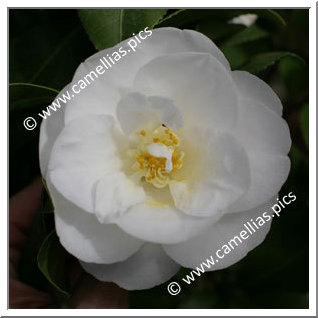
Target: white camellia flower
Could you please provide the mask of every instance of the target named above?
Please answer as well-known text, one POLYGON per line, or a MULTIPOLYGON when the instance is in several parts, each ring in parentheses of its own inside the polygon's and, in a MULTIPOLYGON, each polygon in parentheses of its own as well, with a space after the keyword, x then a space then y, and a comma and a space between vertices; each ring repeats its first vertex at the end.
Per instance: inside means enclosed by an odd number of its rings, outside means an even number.
MULTIPOLYGON (((132 52, 124 57, 51 117, 43 121, 40 138, 40 159, 42 175, 46 180, 55 208, 56 231, 64 248, 79 259, 84 269, 100 280, 113 282, 128 290, 151 288, 170 279, 182 267, 194 268, 241 231, 244 223, 268 210, 289 173, 290 163, 288 156, 291 142, 288 126, 282 118, 282 106, 278 97, 266 83, 245 71, 231 71, 228 61, 211 40, 196 31, 162 28, 157 29, 132 52)), ((225 268, 237 262, 263 241, 270 228, 270 220, 210 270, 225 268)), ((122 47, 128 49, 127 40, 112 48, 98 52, 79 66, 71 83, 61 91, 60 96, 100 64, 100 58, 122 47)))

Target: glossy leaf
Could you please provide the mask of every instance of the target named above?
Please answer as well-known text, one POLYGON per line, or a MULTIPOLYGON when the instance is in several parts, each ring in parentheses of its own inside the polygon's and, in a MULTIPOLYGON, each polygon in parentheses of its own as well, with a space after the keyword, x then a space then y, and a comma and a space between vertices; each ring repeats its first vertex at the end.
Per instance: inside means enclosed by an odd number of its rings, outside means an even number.
POLYGON ((293 57, 303 62, 304 63, 302 59, 297 55, 293 53, 287 52, 279 52, 275 51, 277 52, 270 52, 259 54, 251 58, 249 62, 242 67, 242 69, 254 74, 257 74, 262 71, 273 65, 277 62, 282 58, 288 56, 293 57))
POLYGON ((258 25, 254 24, 254 25, 250 26, 235 34, 228 39, 222 44, 224 45, 231 46, 238 45, 249 42, 261 39, 269 36, 269 33, 264 30, 260 27, 258 25))
POLYGON ((308 94, 308 83, 309 79, 308 72, 308 68, 304 67, 304 63, 292 57, 287 57, 282 58, 279 62, 279 71, 284 81, 287 90, 289 95, 290 95, 290 99, 296 102, 297 96, 302 95, 308 94))
POLYGON ((130 37, 146 28, 152 29, 159 21, 163 17, 167 10, 165 9, 102 9, 97 10, 93 9, 80 9, 78 12, 83 25, 90 39, 93 43, 96 49, 100 50, 111 47, 125 39, 130 37))
POLYGON ((158 25, 160 27, 168 26, 181 27, 188 25, 198 24, 199 22, 206 21, 220 21, 227 22, 235 17, 245 14, 252 13, 257 14, 259 18, 263 20, 267 23, 269 23, 279 27, 287 25, 285 21, 277 12, 273 10, 263 9, 230 9, 232 10, 224 9, 183 9, 174 12, 164 18, 158 25))
POLYGON ((181 28, 186 25, 193 24, 208 18, 212 14, 214 10, 204 9, 181 9, 173 12, 168 15, 161 20, 157 25, 157 27, 176 27, 181 28))
POLYGON ((197 31, 198 31, 209 37, 210 39, 214 41, 218 41, 224 38, 232 35, 240 31, 245 29, 245 27, 241 25, 228 23, 224 23, 223 21, 214 20, 212 19, 208 19, 210 20, 205 20, 201 22, 197 25, 197 31))
POLYGON ((94 53, 94 49, 83 29, 75 10, 10 10, 10 25, 9 30, 10 34, 9 49, 9 80, 11 83, 16 82, 32 83, 47 86, 59 90, 63 88, 71 80, 76 69, 83 60, 94 53))
POLYGON ((37 257, 37 262, 39 268, 43 274, 56 290, 60 293, 63 298, 68 298, 69 296, 66 279, 65 264, 65 259, 66 253, 64 249, 61 245, 55 231, 52 231, 46 238, 42 244, 37 257))
POLYGON ((246 51, 242 48, 238 46, 233 46, 235 47, 229 46, 222 46, 221 49, 223 53, 228 60, 230 64, 232 70, 239 69, 243 64, 247 62, 248 58, 248 55, 246 51))
POLYGON ((9 85, 10 107, 10 112, 15 111, 21 111, 21 110, 34 108, 47 106, 54 98, 58 94, 58 90, 45 86, 28 83, 11 83, 9 85))
POLYGON ((14 193, 30 182, 39 174, 38 151, 39 129, 41 121, 37 114, 45 107, 50 104, 57 94, 56 90, 43 86, 25 83, 14 83, 9 85, 9 109, 10 113, 9 120, 9 144, 10 176, 15 180, 14 184, 10 182, 10 195, 14 193), (25 118, 34 117, 37 121, 37 127, 31 131, 26 130, 23 124, 25 118))

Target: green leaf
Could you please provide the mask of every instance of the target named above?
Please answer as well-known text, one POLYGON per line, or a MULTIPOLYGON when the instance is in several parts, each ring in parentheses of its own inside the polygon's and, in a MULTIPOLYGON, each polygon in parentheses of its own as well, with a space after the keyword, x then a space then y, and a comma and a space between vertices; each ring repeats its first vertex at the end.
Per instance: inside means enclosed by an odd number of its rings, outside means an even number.
POLYGON ((39 118, 37 112, 47 105, 55 98, 57 92, 71 81, 76 69, 84 59, 96 52, 85 31, 82 26, 76 10, 9 9, 9 83, 16 83, 9 86, 9 115, 9 133, 10 173, 9 194, 12 195, 31 182, 34 178, 40 174, 38 159, 38 145, 40 121, 34 131, 27 131, 22 124, 26 117, 39 118))
POLYGON ((75 71, 81 62, 95 51, 85 32, 77 15, 76 10, 9 10, 10 23, 9 32, 9 82, 15 82, 34 83, 51 87, 59 90, 71 81, 75 71))
POLYGON ((239 69, 248 59, 248 55, 244 49, 238 46, 233 46, 235 47, 229 46, 221 46, 220 48, 225 56, 229 62, 232 70, 239 69))
POLYGON ((100 50, 111 47, 120 42, 130 37, 135 33, 136 34, 147 27, 151 29, 159 22, 166 12, 166 9, 89 9, 80 9, 78 12, 83 25, 90 39, 93 43, 96 49, 100 50))
POLYGON ((45 107, 50 104, 57 94, 57 91, 51 88, 39 85, 24 83, 14 83, 9 85, 9 145, 9 155, 10 165, 9 169, 10 177, 15 182, 10 182, 10 196, 30 182, 39 174, 38 151, 39 131, 40 123, 38 113, 45 107), (30 131, 26 130, 23 124, 24 119, 28 117, 33 117, 38 121, 37 126, 34 130, 30 131))
POLYGON ((308 104, 304 104, 301 110, 301 127, 303 136, 305 141, 308 147, 309 145, 309 108, 308 104))
POLYGON ((22 147, 24 147, 26 143, 34 141, 34 137, 39 131, 39 121, 37 128, 31 132, 26 130, 23 125, 23 119, 32 115, 36 120, 38 117, 37 113, 51 103, 56 96, 58 92, 57 90, 44 86, 26 83, 13 83, 9 85, 9 99, 10 121, 10 145, 11 143, 10 151, 15 151, 22 147))
POLYGON ((279 62, 279 71, 282 77, 290 98, 295 101, 299 99, 299 95, 303 96, 307 94, 308 90, 308 82, 309 78, 308 73, 308 68, 304 66, 303 62, 291 57, 284 57, 279 62))
POLYGON ((286 26, 286 22, 282 16, 275 11, 270 9, 263 9, 265 10, 260 10, 259 14, 258 12, 259 17, 265 19, 265 20, 269 20, 278 25, 279 26, 286 26))
POLYGON ((224 21, 220 21, 212 19, 208 19, 210 20, 205 20, 201 22, 198 24, 196 29, 200 32, 207 36, 214 41, 216 41, 222 39, 231 35, 237 32, 245 29, 245 27, 241 25, 235 24, 225 23, 224 21))
POLYGON ((260 20, 264 22, 265 24, 269 24, 280 27, 286 25, 286 23, 282 17, 276 12, 272 10, 264 9, 188 9, 179 10, 174 12, 163 19, 160 22, 157 26, 162 27, 172 26, 181 28, 187 26, 191 25, 195 25, 204 21, 221 21, 228 24, 228 21, 240 15, 251 13, 257 14, 260 20))
POLYGON ((65 261, 66 253, 64 249, 61 245, 54 229, 46 238, 42 244, 39 251, 37 258, 38 267, 57 292, 57 296, 64 300, 68 299, 70 295, 68 289, 68 285, 67 281, 65 261))
POLYGON ((286 26, 286 23, 283 17, 275 11, 270 9, 236 9, 232 10, 227 10, 231 12, 227 15, 231 18, 233 18, 240 15, 247 14, 256 14, 258 17, 257 21, 263 23, 269 26, 273 26, 278 27, 286 26))
POLYGON ((58 91, 52 88, 40 85, 33 84, 29 83, 10 83, 9 86, 10 110, 10 112, 33 108, 37 108, 40 110, 49 104, 54 98, 58 93, 58 91))
POLYGON ((261 39, 269 36, 269 33, 264 30, 260 27, 255 24, 249 27, 248 27, 232 36, 223 43, 223 45, 231 46, 238 45, 249 42, 261 39))
POLYGON ((296 54, 288 52, 283 52, 277 51, 275 52, 270 52, 259 54, 255 56, 252 57, 249 62, 242 67, 242 69, 254 74, 257 74, 262 71, 273 65, 277 62, 282 58, 287 56, 295 58, 299 60, 303 63, 305 63, 302 59, 301 57, 300 57, 296 54))
POLYGON ((165 17, 158 23, 156 27, 169 27, 169 26, 182 28, 186 25, 197 23, 202 20, 207 18, 211 15, 214 10, 206 9, 180 9, 170 14, 165 17))

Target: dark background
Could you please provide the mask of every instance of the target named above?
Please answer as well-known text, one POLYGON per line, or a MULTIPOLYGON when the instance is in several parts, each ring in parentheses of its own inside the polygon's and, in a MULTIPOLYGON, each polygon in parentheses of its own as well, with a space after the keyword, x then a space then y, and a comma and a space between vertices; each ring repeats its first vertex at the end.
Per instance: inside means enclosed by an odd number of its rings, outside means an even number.
MULTIPOLYGON (((292 191, 298 199, 283 211, 280 218, 274 219, 271 230, 263 244, 252 251, 243 260, 227 269, 206 273, 176 296, 169 296, 165 284, 150 290, 130 292, 131 308, 308 308, 309 256, 309 225, 308 128, 308 17, 309 11, 304 9, 282 10, 215 9, 207 10, 195 9, 178 11, 169 9, 162 13, 163 21, 155 23, 154 27, 171 26, 198 30, 211 38, 221 49, 229 60, 233 69, 245 69, 259 76, 269 84, 281 98, 284 108, 284 116, 290 127, 293 143, 290 156, 292 162, 290 176, 281 191, 282 196, 292 191), (250 27, 228 24, 228 20, 240 14, 254 12, 260 15, 255 25, 250 27)), ((27 185, 39 174, 38 149, 39 127, 32 131, 27 131, 22 125, 24 118, 34 116, 53 101, 56 93, 44 87, 58 91, 70 81, 78 65, 85 59, 96 52, 96 40, 90 41, 92 28, 84 10, 67 9, 53 10, 9 9, 9 84, 10 101, 9 110, 9 190, 11 196, 27 185)), ((20 273, 21 279, 43 290, 50 290, 60 299, 67 299, 69 292, 67 279, 63 270, 69 258, 58 244, 45 255, 53 258, 58 256, 61 261, 55 267, 37 263, 36 258, 43 240, 53 227, 52 207, 44 191, 41 210, 38 215, 22 263, 20 273)), ((99 23, 98 15, 115 16, 116 10, 95 10, 94 23, 99 23)), ((174 280, 179 281, 190 271, 183 268, 174 280)), ((138 14, 145 10, 131 10, 138 14)), ((133 25, 128 31, 135 32, 133 25)), ((143 29, 136 25, 137 31, 143 29)))

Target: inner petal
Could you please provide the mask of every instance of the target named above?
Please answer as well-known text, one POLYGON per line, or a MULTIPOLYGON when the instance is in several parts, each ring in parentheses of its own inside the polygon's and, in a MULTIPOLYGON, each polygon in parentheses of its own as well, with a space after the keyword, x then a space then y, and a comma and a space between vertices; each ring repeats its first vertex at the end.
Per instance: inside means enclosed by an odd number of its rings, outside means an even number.
POLYGON ((159 96, 146 96, 137 92, 132 92, 125 95, 120 101, 117 106, 117 117, 120 123, 123 132, 128 135, 137 130, 146 129, 154 129, 161 124, 163 124, 172 129, 180 129, 183 125, 183 117, 181 112, 175 104, 173 100, 159 96))

